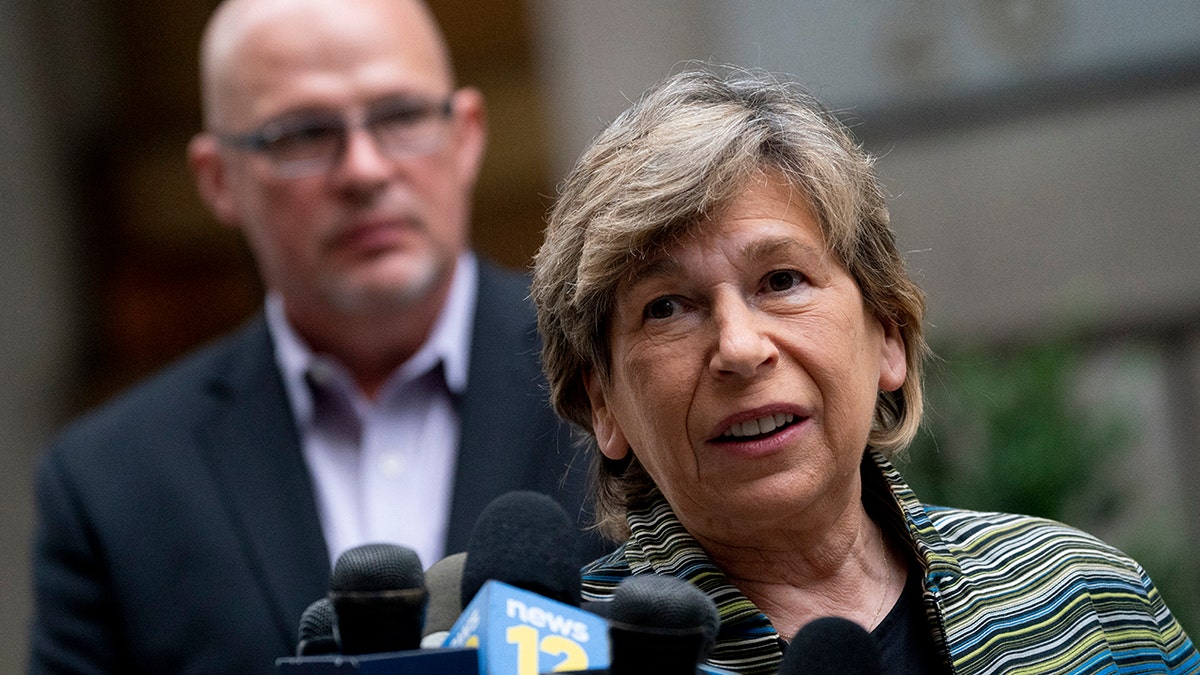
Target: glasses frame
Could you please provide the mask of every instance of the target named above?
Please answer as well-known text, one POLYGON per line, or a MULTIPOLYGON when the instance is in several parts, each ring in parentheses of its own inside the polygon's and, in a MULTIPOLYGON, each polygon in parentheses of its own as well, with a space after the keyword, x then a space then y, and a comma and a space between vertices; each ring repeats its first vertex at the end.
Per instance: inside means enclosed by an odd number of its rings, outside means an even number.
MULTIPOLYGON (((366 131, 376 145, 376 150, 383 156, 393 160, 400 160, 433 152, 441 143, 433 143, 429 149, 421 148, 411 152, 399 152, 382 142, 371 126, 380 120, 372 119, 372 106, 368 104, 360 115, 341 114, 340 137, 335 151, 328 156, 286 160, 272 155, 271 146, 290 134, 303 130, 302 126, 290 124, 291 120, 276 118, 265 123, 257 129, 243 133, 215 133, 216 138, 224 145, 241 150, 257 153, 265 157, 280 176, 292 178, 309 177, 329 172, 343 160, 351 132, 361 129, 366 131)), ((453 93, 438 101, 414 101, 413 110, 420 111, 420 121, 434 116, 440 121, 448 120, 454 115, 453 93)), ((385 101, 404 100, 397 97, 385 101)))

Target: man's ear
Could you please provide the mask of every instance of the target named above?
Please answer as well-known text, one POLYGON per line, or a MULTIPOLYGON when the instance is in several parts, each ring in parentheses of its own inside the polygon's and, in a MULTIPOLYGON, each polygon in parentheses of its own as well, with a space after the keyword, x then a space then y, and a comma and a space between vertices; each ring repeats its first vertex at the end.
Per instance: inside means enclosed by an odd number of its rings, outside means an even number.
POLYGON ((584 382, 591 405, 592 415, 592 427, 601 453, 607 458, 613 460, 624 459, 630 451, 630 446, 611 408, 607 405, 600 378, 590 372, 584 375, 584 382))
POLYGON ((487 139, 487 129, 486 108, 482 92, 471 87, 465 87, 453 92, 455 168, 463 185, 474 186, 482 165, 487 139))
POLYGON ((220 222, 231 227, 238 227, 240 222, 236 201, 228 175, 228 168, 220 151, 218 140, 210 133, 202 132, 193 137, 187 148, 188 162, 200 196, 220 222))

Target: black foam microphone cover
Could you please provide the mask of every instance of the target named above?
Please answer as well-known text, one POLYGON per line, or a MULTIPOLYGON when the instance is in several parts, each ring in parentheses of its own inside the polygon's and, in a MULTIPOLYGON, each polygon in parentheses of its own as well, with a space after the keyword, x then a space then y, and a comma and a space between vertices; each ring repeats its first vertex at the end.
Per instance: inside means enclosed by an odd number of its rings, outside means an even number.
POLYGON ((718 610, 711 598, 694 585, 678 577, 653 575, 639 575, 626 578, 616 589, 608 610, 611 664, 609 670, 614 675, 692 675, 697 665, 711 653, 720 625, 718 610))
POLYGON ((462 572, 461 601, 465 607, 487 580, 496 580, 578 608, 580 601, 581 588, 578 532, 574 522, 560 505, 547 495, 529 491, 513 491, 496 498, 481 513, 474 526, 467 548, 468 553, 462 572))
POLYGON ((338 648, 334 635, 334 612, 332 604, 326 596, 317 600, 310 604, 301 615, 298 631, 297 656, 308 656, 338 653, 338 648))
POLYGON ((780 675, 878 675, 881 671, 881 658, 879 648, 873 637, 861 626, 855 622, 841 617, 823 617, 806 624, 795 636, 785 651, 779 672, 780 675))
POLYGON ((347 550, 337 560, 331 575, 328 596, 334 610, 334 633, 342 654, 355 655, 415 649, 419 647, 425 608, 428 596, 424 583, 424 575, 419 558, 415 552, 405 547, 391 544, 376 543, 358 546, 347 550))

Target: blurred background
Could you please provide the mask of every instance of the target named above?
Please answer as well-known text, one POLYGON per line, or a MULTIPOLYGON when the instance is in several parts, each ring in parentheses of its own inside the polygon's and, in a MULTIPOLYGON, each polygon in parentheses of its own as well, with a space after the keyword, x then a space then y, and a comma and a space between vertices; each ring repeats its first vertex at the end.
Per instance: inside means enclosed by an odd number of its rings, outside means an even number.
MULTIPOLYGON (((879 162, 879 171, 892 197, 892 218, 913 273, 930 295, 929 336, 940 358, 930 369, 928 425, 902 467, 926 501, 1051 516, 1092 532, 1139 558, 1194 639, 1200 624, 1200 336, 1200 0, 843 0, 603 0, 433 0, 464 82, 480 87, 489 100, 492 138, 476 201, 475 238, 479 250, 510 266, 525 267, 534 251, 557 183, 590 138, 650 84, 694 59, 765 68, 793 75, 843 116, 879 162)), ((261 291, 243 243, 209 217, 194 190, 184 159, 185 144, 199 126, 196 44, 214 0, 0 0, 0 338, 0 379, 9 384, 0 404, 0 673, 22 670, 30 611, 29 568, 33 470, 41 448, 59 426, 184 352, 240 323, 258 309, 261 291)))

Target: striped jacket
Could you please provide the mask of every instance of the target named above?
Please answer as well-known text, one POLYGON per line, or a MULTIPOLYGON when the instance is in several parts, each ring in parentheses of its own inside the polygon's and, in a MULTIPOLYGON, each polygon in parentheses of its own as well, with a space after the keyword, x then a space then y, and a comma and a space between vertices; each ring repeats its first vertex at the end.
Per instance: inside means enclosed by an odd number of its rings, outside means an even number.
MULTIPOLYGON (((862 464, 864 506, 883 527, 910 546, 910 556, 924 572, 924 599, 930 626, 947 671, 958 675, 1075 673, 1102 674, 1153 673, 1200 674, 1200 656, 1140 565, 1120 551, 1083 532, 1052 521, 1032 517, 932 507, 921 504, 889 461, 870 451, 862 464)), ((622 579, 637 574, 663 574, 684 577, 709 594, 717 605, 723 622, 709 664, 739 673, 776 673, 782 653, 780 640, 768 618, 730 582, 683 527, 661 496, 652 506, 628 514, 631 538, 613 553, 583 568, 584 600, 606 602, 622 579)))

